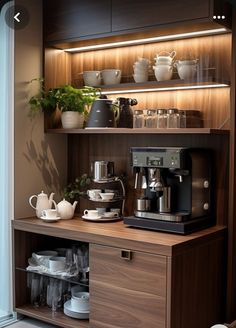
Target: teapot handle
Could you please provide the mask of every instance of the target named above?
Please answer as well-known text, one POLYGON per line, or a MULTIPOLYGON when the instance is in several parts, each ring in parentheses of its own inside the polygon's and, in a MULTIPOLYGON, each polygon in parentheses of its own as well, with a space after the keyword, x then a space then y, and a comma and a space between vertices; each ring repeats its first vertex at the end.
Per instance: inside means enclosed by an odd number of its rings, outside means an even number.
POLYGON ((32 200, 35 196, 37 199, 37 195, 32 195, 29 199, 29 203, 32 208, 36 210, 36 207, 32 204, 32 200))
POLYGON ((52 203, 57 211, 58 211, 58 208, 56 203, 53 199, 52 202, 52 203))

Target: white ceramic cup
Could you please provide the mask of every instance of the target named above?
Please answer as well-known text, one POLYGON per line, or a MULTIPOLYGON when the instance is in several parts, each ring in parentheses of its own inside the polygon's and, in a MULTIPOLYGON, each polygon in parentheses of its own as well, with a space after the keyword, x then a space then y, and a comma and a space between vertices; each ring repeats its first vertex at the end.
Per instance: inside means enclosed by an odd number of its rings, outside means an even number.
POLYGON ((117 213, 118 217, 120 214, 120 208, 110 208, 110 211, 116 213, 117 213))
POLYGON ((71 288, 71 293, 72 297, 75 296, 76 293, 81 292, 86 292, 88 291, 88 287, 87 286, 77 285, 72 287, 71 288))
POLYGON ((43 210, 42 213, 42 217, 45 219, 55 219, 58 215, 58 213, 56 209, 45 209, 47 210, 43 210))
POLYGON ((100 197, 101 189, 89 189, 91 190, 87 190, 87 195, 88 193, 89 198, 94 199, 99 199, 100 197))
POLYGON ((86 210, 88 209, 84 210, 84 215, 85 215, 91 218, 95 218, 99 216, 99 214, 97 210, 86 210))
POLYGON ((155 75, 155 76, 158 82, 159 81, 170 80, 172 78, 173 68, 171 65, 156 65, 158 66, 153 66, 154 71, 155 75))
POLYGON ((193 79, 195 77, 197 70, 197 65, 193 64, 194 65, 187 65, 181 64, 183 65, 178 65, 177 68, 178 74, 181 80, 182 79, 193 79))
POLYGON ((116 212, 105 212, 103 215, 104 217, 109 218, 118 217, 118 213, 116 212))
POLYGON ((87 292, 75 292, 71 299, 71 307, 72 311, 78 312, 83 311, 89 311, 89 293, 87 292))
POLYGON ((119 84, 121 79, 121 70, 117 69, 104 69, 106 70, 102 70, 101 74, 102 74, 103 81, 105 85, 115 84, 119 84))
POLYGON ((97 210, 99 215, 103 215, 106 211, 106 208, 96 208, 96 210, 97 210))
POLYGON ((146 82, 148 79, 148 73, 135 73, 133 76, 135 82, 138 83, 146 82))
POLYGON ((51 257, 49 260, 49 268, 50 272, 64 271, 65 269, 66 264, 66 260, 65 257, 61 257, 57 256, 58 257, 51 257))
POLYGON ((114 193, 100 193, 100 195, 103 201, 104 200, 112 200, 114 196, 114 193))
POLYGON ((83 77, 85 85, 88 86, 98 86, 102 84, 102 79, 101 72, 99 71, 84 71, 83 73, 83 77))

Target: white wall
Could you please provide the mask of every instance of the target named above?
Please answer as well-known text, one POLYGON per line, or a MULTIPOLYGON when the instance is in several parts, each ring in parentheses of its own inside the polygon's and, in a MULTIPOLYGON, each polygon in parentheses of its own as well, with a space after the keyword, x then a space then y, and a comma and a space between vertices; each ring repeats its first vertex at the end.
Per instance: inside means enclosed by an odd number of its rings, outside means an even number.
POLYGON ((14 149, 14 163, 15 167, 14 172, 14 196, 15 218, 31 216, 36 212, 28 205, 28 200, 31 195, 40 193, 42 189, 45 193, 56 192, 56 201, 60 200, 59 194, 66 183, 66 174, 67 170, 66 163, 67 155, 66 136, 62 135, 50 135, 44 134, 43 119, 43 114, 32 120, 28 117, 29 109, 28 100, 32 90, 32 86, 28 83, 31 79, 43 76, 42 69, 43 62, 42 51, 42 19, 41 0, 18 0, 17 3, 25 6, 30 13, 30 21, 28 26, 21 30, 15 31, 15 108, 14 113, 15 119, 14 140, 15 144, 14 149))

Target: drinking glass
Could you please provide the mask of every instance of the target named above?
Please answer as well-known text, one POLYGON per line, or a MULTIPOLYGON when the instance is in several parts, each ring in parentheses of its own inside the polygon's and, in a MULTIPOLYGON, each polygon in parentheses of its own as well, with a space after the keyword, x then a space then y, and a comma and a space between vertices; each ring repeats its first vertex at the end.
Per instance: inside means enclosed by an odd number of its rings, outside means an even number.
POLYGON ((86 273, 88 272, 89 268, 89 252, 87 247, 85 246, 84 248, 82 245, 82 247, 78 249, 77 256, 78 269, 82 274, 81 282, 87 282, 88 280, 86 273))

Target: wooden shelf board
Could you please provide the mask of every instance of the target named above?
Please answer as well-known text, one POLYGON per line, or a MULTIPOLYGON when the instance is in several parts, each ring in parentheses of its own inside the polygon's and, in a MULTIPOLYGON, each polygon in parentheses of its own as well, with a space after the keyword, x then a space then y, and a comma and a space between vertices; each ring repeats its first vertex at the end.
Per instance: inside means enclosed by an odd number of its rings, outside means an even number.
POLYGON ((229 134, 229 130, 225 130, 208 128, 190 128, 168 129, 147 129, 149 128, 143 129, 139 128, 141 129, 135 128, 137 129, 123 128, 102 128, 80 129, 64 129, 60 128, 62 129, 48 129, 45 131, 46 133, 65 134, 144 134, 142 135, 149 134, 168 134, 166 135, 173 134, 217 134, 229 134))
POLYGON ((44 307, 39 307, 37 308, 31 305, 27 305, 29 304, 23 306, 15 308, 15 311, 26 316, 32 317, 36 319, 44 321, 51 324, 60 326, 66 328, 88 328, 89 326, 89 322, 88 320, 84 320, 74 319, 69 317, 65 315, 64 314, 63 312, 59 311, 54 314, 52 312, 50 308, 44 307))
POLYGON ((71 220, 62 220, 58 222, 49 224, 42 221, 35 217, 29 218, 15 219, 12 223, 14 229, 29 232, 74 240, 91 243, 120 247, 121 244, 123 248, 132 249, 170 256, 182 251, 186 246, 191 247, 192 242, 194 244, 196 240, 201 238, 203 242, 206 237, 207 241, 210 237, 209 234, 212 235, 220 233, 221 234, 225 227, 219 226, 215 226, 184 236, 165 233, 161 232, 130 228, 122 223, 123 221, 105 223, 99 222, 86 222, 79 217, 75 217, 71 220))
POLYGON ((103 85, 99 86, 103 92, 107 91, 111 92, 114 90, 122 91, 127 89, 137 89, 135 90, 144 89, 159 89, 166 88, 175 90, 175 88, 179 88, 184 87, 194 88, 194 87, 198 88, 202 86, 205 88, 207 87, 211 88, 212 86, 215 87, 220 84, 225 84, 226 86, 230 86, 230 82, 214 78, 215 77, 207 77, 209 78, 204 78, 197 80, 189 80, 175 79, 163 81, 149 81, 141 83, 130 82, 128 83, 122 83, 110 85, 103 85))

